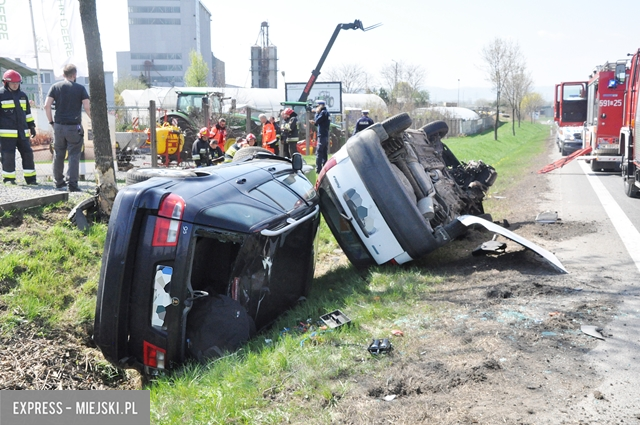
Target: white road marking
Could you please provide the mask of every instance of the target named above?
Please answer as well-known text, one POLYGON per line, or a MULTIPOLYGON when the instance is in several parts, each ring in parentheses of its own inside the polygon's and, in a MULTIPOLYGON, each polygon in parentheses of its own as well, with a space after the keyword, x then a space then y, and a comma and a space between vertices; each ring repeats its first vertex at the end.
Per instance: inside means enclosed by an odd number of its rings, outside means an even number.
POLYGON ((640 234, 625 213, 599 179, 590 169, 589 165, 580 160, 579 164, 586 176, 598 198, 610 219, 630 256, 640 272, 640 234))

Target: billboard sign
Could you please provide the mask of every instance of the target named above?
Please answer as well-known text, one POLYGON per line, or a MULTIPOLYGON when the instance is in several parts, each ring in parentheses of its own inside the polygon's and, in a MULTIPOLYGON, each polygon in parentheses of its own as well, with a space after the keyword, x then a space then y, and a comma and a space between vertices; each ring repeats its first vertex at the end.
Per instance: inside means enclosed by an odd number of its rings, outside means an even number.
MULTIPOLYGON (((318 100, 325 100, 327 109, 331 113, 338 114, 342 112, 342 97, 341 82, 316 82, 310 92, 308 100, 315 102, 318 100)), ((307 83, 285 83, 286 101, 291 102, 297 101, 300 97, 307 83)))

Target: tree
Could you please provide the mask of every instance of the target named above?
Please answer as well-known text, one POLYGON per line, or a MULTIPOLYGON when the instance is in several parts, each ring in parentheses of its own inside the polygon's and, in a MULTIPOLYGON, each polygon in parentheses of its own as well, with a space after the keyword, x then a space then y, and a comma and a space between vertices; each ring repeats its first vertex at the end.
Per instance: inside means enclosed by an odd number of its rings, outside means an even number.
POLYGON ((525 114, 531 117, 531 120, 533 123, 535 114, 545 103, 543 97, 539 93, 535 92, 531 92, 524 96, 522 103, 522 108, 525 114))
POLYGON ((185 74, 185 82, 187 86, 196 87, 206 87, 208 84, 208 79, 209 69, 201 54, 193 50, 189 53, 190 59, 190 65, 185 74))
POLYGON ((91 91, 90 101, 92 128, 94 136, 95 170, 98 192, 98 207, 102 216, 109 217, 117 194, 117 187, 109 128, 102 51, 97 17, 95 0, 79 0, 79 8, 85 41, 91 91))
POLYGON ((125 76, 118 79, 114 85, 115 97, 115 102, 116 106, 124 106, 124 101, 122 98, 121 93, 125 90, 143 90, 149 88, 146 84, 138 78, 136 78, 129 76, 125 76))
POLYGON ((393 64, 386 65, 381 69, 380 74, 383 85, 389 95, 390 103, 394 113, 402 111, 409 111, 413 109, 415 105, 414 101, 416 93, 420 92, 425 76, 424 68, 420 65, 394 61, 393 64))
POLYGON ((497 140, 497 132, 499 124, 499 116, 500 96, 506 82, 514 68, 515 59, 519 54, 519 49, 518 45, 500 38, 496 38, 485 46, 482 51, 482 57, 486 66, 487 80, 491 82, 496 93, 496 114, 494 128, 494 140, 497 140))
POLYGON ((504 94, 506 99, 512 110, 512 132, 515 137, 515 120, 517 119, 520 127, 521 115, 521 104, 524 97, 529 91, 532 84, 532 80, 530 76, 526 71, 526 66, 521 55, 517 55, 513 69, 506 80, 504 86, 504 94))
POLYGON ((342 82, 342 93, 357 93, 364 92, 369 88, 368 86, 370 78, 363 66, 355 63, 344 63, 337 67, 328 70, 325 74, 329 81, 338 81, 342 82))

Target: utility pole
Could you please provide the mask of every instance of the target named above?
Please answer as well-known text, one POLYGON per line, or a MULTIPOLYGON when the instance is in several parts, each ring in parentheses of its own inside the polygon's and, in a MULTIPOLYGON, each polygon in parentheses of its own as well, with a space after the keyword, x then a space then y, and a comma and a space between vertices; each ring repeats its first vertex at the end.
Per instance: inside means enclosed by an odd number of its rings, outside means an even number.
POLYGON ((458 79, 458 91, 457 102, 457 106, 460 107, 460 79, 458 79))
POLYGON ((44 108, 43 95, 42 85, 41 78, 41 72, 39 62, 38 48, 35 28, 33 10, 32 4, 32 0, 29 0, 29 4, 31 19, 35 55, 36 63, 37 76, 38 96, 38 105, 40 108, 44 108))
POLYGON ((394 82, 394 87, 392 88, 392 92, 394 100, 394 103, 397 103, 397 97, 396 93, 397 91, 397 87, 398 81, 397 83, 398 75, 398 65, 397 61, 393 60, 391 61, 395 63, 394 82))

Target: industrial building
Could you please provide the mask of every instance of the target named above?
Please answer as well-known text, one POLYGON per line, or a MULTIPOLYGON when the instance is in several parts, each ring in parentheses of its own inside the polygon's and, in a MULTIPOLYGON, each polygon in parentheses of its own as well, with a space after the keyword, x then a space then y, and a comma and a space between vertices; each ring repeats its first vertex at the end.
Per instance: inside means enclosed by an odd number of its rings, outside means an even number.
POLYGON ((207 85, 225 86, 224 63, 213 55, 211 45, 211 13, 200 0, 165 0, 160 2, 149 0, 128 0, 128 17, 130 45, 130 52, 117 52, 118 78, 128 75, 137 78, 141 76, 152 86, 184 86, 184 75, 190 65, 189 52, 195 51, 201 54, 210 71, 207 85))

